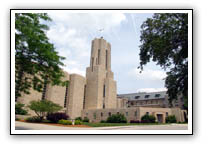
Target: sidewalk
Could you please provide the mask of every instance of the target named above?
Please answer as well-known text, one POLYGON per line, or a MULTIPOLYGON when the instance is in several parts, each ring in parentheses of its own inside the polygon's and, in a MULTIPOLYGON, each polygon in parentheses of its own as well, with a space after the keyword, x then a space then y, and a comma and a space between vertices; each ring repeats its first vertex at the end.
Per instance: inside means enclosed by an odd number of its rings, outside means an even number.
POLYGON ((15 124, 16 131, 17 130, 187 130, 188 128, 188 124, 179 124, 161 125, 151 125, 127 126, 123 126, 105 127, 67 127, 57 126, 41 124, 33 123, 28 123, 16 121, 15 124))

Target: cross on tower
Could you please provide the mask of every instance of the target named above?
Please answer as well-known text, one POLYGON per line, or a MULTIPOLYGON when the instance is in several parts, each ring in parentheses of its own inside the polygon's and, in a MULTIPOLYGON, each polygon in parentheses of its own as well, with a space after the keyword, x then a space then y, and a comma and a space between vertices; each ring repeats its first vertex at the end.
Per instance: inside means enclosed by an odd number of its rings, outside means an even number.
POLYGON ((99 29, 100 34, 101 32, 101 37, 103 37, 102 34, 104 30, 104 28, 100 28, 102 29, 99 29))

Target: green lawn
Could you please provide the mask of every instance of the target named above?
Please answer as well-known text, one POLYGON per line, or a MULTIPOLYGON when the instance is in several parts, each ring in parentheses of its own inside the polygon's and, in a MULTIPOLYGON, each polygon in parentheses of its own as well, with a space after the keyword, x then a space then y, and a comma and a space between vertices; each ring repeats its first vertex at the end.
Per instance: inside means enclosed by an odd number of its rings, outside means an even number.
POLYGON ((91 127, 99 127, 114 126, 123 126, 138 125, 163 125, 165 124, 157 123, 91 123, 83 122, 84 125, 87 125, 91 127))

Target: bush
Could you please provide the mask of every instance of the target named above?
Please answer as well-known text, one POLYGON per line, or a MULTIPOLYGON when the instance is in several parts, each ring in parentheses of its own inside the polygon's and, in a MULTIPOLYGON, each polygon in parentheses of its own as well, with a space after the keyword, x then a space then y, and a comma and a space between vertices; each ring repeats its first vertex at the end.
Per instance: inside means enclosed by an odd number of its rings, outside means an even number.
POLYGON ((40 100, 36 101, 31 101, 29 105, 28 106, 30 109, 34 111, 37 115, 37 116, 41 118, 41 120, 44 119, 44 118, 47 114, 56 112, 62 109, 63 108, 59 105, 54 103, 54 102, 47 100, 40 100))
POLYGON ((24 105, 25 104, 18 103, 16 104, 15 105, 15 114, 24 115, 26 115, 28 113, 27 110, 23 109, 24 105))
POLYGON ((72 125, 72 122, 71 121, 62 119, 63 120, 59 120, 58 123, 59 124, 68 125, 72 125))
POLYGON ((106 123, 106 121, 105 120, 101 120, 100 123, 106 123))
POLYGON ((84 116, 83 122, 89 122, 89 118, 85 117, 84 116))
POLYGON ((130 120, 130 123, 140 123, 140 121, 138 120, 130 120))
POLYGON ((60 120, 66 120, 70 117, 68 115, 64 113, 58 113, 60 112, 56 113, 51 113, 47 115, 47 120, 50 120, 51 122, 56 123, 60 120))
POLYGON ((175 115, 168 115, 170 116, 166 117, 166 123, 176 123, 177 121, 175 115))
POLYGON ((142 123, 155 123, 156 118, 152 115, 144 115, 143 117, 142 115, 141 122, 142 123))
POLYGON ((53 123, 49 120, 42 120, 43 123, 53 123))
POLYGON ((16 121, 19 121, 21 119, 19 118, 15 118, 16 121))
POLYGON ((106 122, 109 123, 127 123, 127 121, 126 117, 122 114, 115 114, 111 115, 110 117, 108 117, 106 122))
POLYGON ((81 117, 78 117, 74 119, 77 120, 82 121, 82 118, 81 117))
POLYGON ((27 122, 39 123, 43 121, 39 118, 41 117, 34 116, 33 117, 29 117, 24 120, 27 122))
POLYGON ((81 125, 83 123, 79 120, 75 120, 74 124, 77 125, 81 125))

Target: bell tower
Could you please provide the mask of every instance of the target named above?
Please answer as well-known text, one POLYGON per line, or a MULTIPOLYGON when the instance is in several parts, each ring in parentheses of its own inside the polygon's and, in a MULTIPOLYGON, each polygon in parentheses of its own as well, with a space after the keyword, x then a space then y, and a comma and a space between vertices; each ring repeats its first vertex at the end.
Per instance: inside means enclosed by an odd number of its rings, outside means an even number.
POLYGON ((113 77, 113 73, 111 70, 111 47, 110 43, 109 43, 101 37, 102 38, 96 38, 92 40, 91 51, 90 66, 86 68, 86 79, 87 81, 85 95, 85 109, 95 109, 116 108, 116 81, 114 81, 113 77))

